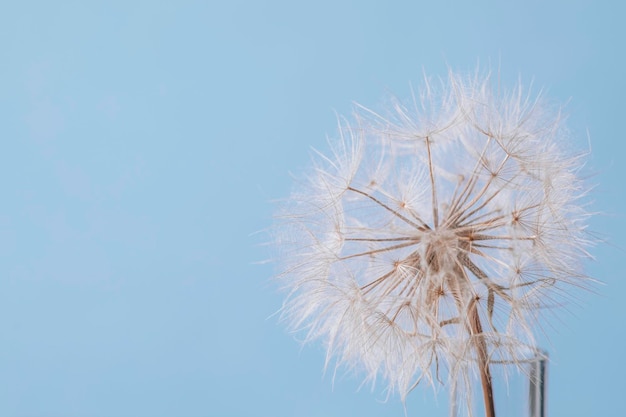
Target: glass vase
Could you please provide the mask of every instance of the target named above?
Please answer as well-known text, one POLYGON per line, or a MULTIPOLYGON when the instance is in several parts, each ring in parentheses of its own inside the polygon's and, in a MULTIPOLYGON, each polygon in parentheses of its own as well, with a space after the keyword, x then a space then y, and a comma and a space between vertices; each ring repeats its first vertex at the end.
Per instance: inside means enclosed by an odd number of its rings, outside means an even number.
MULTIPOLYGON (((517 365, 493 363, 489 366, 492 380, 493 398, 495 409, 495 417, 547 417, 546 391, 547 387, 547 370, 548 358, 546 352, 541 352, 533 357, 528 359, 517 365)), ((480 381, 476 381, 472 387, 471 393, 472 399, 471 403, 458 402, 452 405, 450 412, 450 417, 488 417, 490 413, 486 413, 484 394, 480 381)))

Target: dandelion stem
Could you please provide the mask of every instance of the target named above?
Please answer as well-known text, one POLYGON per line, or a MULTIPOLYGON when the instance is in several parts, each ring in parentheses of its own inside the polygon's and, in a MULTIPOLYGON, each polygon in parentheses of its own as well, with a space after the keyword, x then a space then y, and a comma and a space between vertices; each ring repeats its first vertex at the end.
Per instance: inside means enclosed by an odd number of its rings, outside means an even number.
POLYGON ((493 392, 492 379, 489 367, 489 361, 486 343, 484 339, 480 320, 476 306, 476 301, 470 305, 469 317, 471 330, 475 344, 476 352, 478 356, 478 363, 483 393, 483 398, 485 405, 485 409, 486 417, 495 417, 495 408, 493 396, 493 392))
MULTIPOLYGON (((470 340, 476 351, 478 367, 480 374, 486 417, 496 417, 494 404, 492 379, 489 367, 489 358, 487 346, 484 336, 477 307, 478 303, 478 297, 474 295, 467 305, 467 320, 466 325, 470 334, 470 340)), ((466 303, 463 301, 468 294, 467 287, 462 287, 461 282, 469 282, 469 278, 464 270, 460 260, 459 259, 453 269, 452 279, 448 282, 460 314, 462 318, 466 303)))

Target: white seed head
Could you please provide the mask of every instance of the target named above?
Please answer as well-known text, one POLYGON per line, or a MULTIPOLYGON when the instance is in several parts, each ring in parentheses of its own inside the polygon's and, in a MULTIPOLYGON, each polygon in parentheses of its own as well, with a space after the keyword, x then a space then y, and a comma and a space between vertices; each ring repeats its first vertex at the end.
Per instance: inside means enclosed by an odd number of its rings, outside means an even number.
POLYGON ((306 340, 322 339, 327 349, 327 361, 365 371, 367 379, 383 378, 390 392, 398 392, 402 398, 420 381, 465 386, 478 367, 480 351, 490 363, 520 363, 536 352, 534 336, 540 311, 567 298, 571 286, 586 286, 589 280, 581 271, 589 241, 584 234, 588 215, 580 201, 587 190, 577 174, 583 164, 580 155, 572 155, 561 115, 523 92, 521 86, 507 93, 496 93, 489 76, 468 78, 452 74, 437 87, 427 82, 409 105, 395 100, 389 114, 382 115, 360 106, 352 123, 342 118, 338 140, 330 141, 331 153, 315 153, 313 168, 281 208, 274 232, 281 270, 278 278, 288 292, 281 314, 294 330, 306 330, 306 340))

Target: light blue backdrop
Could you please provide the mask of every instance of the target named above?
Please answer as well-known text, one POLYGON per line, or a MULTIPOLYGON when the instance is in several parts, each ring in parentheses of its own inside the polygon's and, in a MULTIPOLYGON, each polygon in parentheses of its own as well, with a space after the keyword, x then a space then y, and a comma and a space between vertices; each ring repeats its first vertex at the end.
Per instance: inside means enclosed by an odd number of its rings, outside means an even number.
MULTIPOLYGON (((282 296, 270 282, 273 266, 254 263, 268 257, 263 235, 253 234, 272 224, 273 199, 287 196, 291 188, 290 173, 308 165, 310 145, 325 150, 325 136, 335 134, 335 111, 349 114, 353 100, 375 107, 389 91, 403 96, 422 74, 444 75, 448 67, 471 71, 478 62, 498 68, 507 83, 520 75, 559 102, 569 101, 570 124, 583 147, 591 137, 595 209, 604 213, 593 220, 592 229, 610 240, 593 251, 597 262, 589 264, 589 273, 607 283, 597 294, 579 293, 581 307, 573 306, 549 329, 551 355, 549 408, 552 416, 616 416, 623 412, 626 370, 626 281, 624 277, 626 160, 625 119, 625 9, 615 1, 387 1, 197 1, 34 1, 4 2, 0 12, 0 415, 29 417, 130 416, 259 416, 263 417, 404 416, 398 399, 383 404, 380 389, 357 391, 361 379, 341 373, 332 388, 331 376, 322 377, 323 353, 320 346, 301 347, 270 315, 280 307, 282 296)), ((446 397, 440 395, 438 408, 429 390, 416 390, 408 402, 408 416, 445 415, 446 397)))

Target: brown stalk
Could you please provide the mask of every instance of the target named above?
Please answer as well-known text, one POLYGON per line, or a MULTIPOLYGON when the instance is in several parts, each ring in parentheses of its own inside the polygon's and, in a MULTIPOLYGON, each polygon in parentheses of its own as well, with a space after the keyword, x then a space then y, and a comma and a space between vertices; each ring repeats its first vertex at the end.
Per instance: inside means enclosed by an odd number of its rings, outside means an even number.
POLYGON ((492 378, 490 373, 487 346, 482 334, 482 328, 475 301, 471 303, 468 313, 471 334, 475 344, 476 352, 478 356, 478 363, 484 400, 486 417, 495 417, 495 410, 493 394, 492 378))
MULTIPOLYGON (((469 303, 467 307, 467 324, 471 339, 476 351, 485 408, 485 417, 496 417, 493 393, 492 379, 489 366, 489 358, 487 345, 483 336, 483 331, 477 307, 478 298, 474 297, 469 303)), ((468 292, 463 290, 463 281, 469 282, 469 278, 462 267, 461 261, 457 261, 456 265, 454 265, 454 271, 448 284, 456 303, 461 318, 463 315, 465 294, 468 292)))

